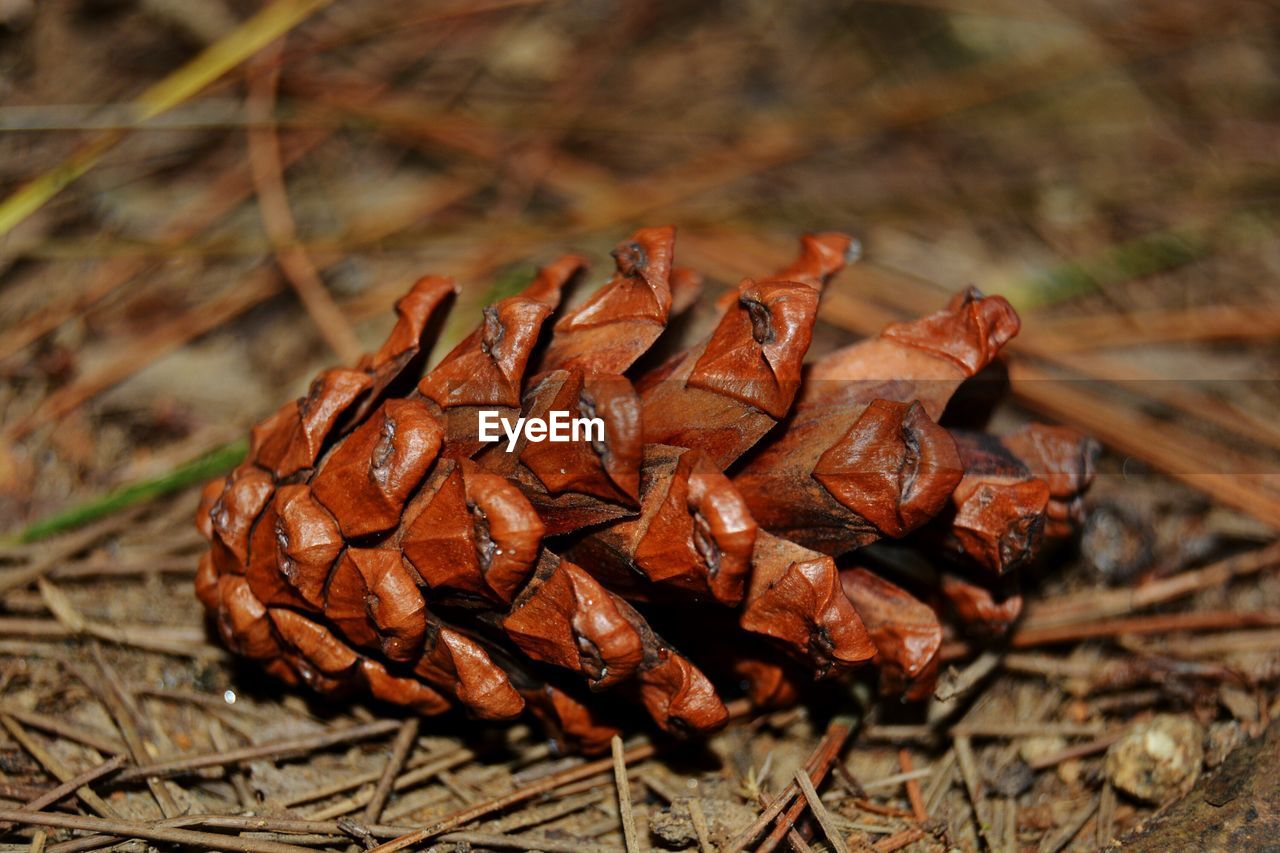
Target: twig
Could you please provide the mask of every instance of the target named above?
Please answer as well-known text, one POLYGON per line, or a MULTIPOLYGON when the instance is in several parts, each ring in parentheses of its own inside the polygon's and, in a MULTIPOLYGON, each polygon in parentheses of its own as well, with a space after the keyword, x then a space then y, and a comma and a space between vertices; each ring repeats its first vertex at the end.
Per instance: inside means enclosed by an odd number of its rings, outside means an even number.
POLYGON ((873 789, 895 787, 913 779, 920 779, 930 777, 936 771, 931 767, 916 769, 910 772, 899 773, 862 783, 863 789, 868 791, 873 789))
MULTIPOLYGON (((476 753, 466 748, 453 748, 430 754, 416 757, 406 763, 407 770, 396 777, 392 787, 393 791, 398 791, 424 781, 442 770, 447 770, 476 758, 476 753)), ((382 771, 372 771, 347 777, 325 786, 301 792, 282 801, 281 806, 288 808, 323 799, 380 779, 382 771)))
MULTIPOLYGON (((228 774, 232 785, 242 809, 250 812, 256 808, 257 803, 244 773, 240 768, 234 768, 228 774)), ((207 718, 207 727, 210 739, 216 749, 221 752, 225 752, 231 748, 226 736, 225 730, 220 719, 216 713, 210 713, 207 718)))
MULTIPOLYGON (((440 776, 443 784, 443 776, 447 770, 472 760, 476 754, 470 750, 463 749, 449 752, 433 761, 429 761, 424 764, 398 776, 391 787, 394 792, 413 787, 433 777, 440 776)), ((322 820, 349 814, 367 804, 372 799, 373 791, 366 791, 347 798, 308 815, 312 819, 322 820)), ((451 789, 449 794, 458 795, 451 789)))
POLYGON ((1042 841, 1039 849, 1040 853, 1056 853, 1068 845, 1098 808, 1099 799, 1094 797, 1082 808, 1073 813, 1050 835, 1042 841))
POLYGON ((937 812, 942 802, 943 797, 950 788, 953 773, 956 763, 956 754, 954 749, 948 749, 942 758, 935 766, 935 773, 929 780, 927 789, 923 792, 927 811, 932 814, 937 812))
MULTIPOLYGON (((64 783, 72 780, 77 777, 37 742, 11 717, 5 714, 0 714, 0 723, 18 743, 24 749, 53 777, 64 783)), ((104 817, 115 818, 115 812, 95 793, 89 787, 82 785, 76 789, 77 797, 91 810, 104 817)))
MULTIPOLYGON (((606 758, 587 763, 553 775, 505 795, 471 806, 453 814, 429 826, 404 835, 376 847, 369 853, 390 853, 412 847, 480 817, 533 798, 562 785, 611 771, 614 759, 606 758)), ((651 757, 656 751, 654 745, 645 743, 631 748, 624 753, 624 763, 634 763, 651 757)))
MULTIPOLYGON (((0 575, 0 598, 12 590, 23 588, 49 573, 65 560, 97 543, 100 539, 117 531, 129 523, 129 518, 112 519, 45 546, 27 566, 9 570, 0 575)), ((25 531, 14 539, 19 542, 31 542, 25 531)))
POLYGON ((835 826, 831 815, 822 801, 808 775, 803 769, 797 769, 794 777, 795 781, 822 829, 835 853, 849 853, 849 848, 841 834, 835 826))
POLYGON ((1054 723, 1023 723, 1013 722, 997 723, 975 722, 958 724, 950 730, 952 734, 962 734, 972 739, 985 738, 1000 740, 1042 736, 1073 737, 1092 737, 1101 734, 1103 730, 1100 724, 1054 723))
POLYGON ((1035 758, 1027 763, 1031 769, 1038 770, 1057 765, 1065 761, 1093 754, 1104 750, 1117 741, 1123 736, 1124 732, 1120 731, 1105 735, 1085 743, 1066 748, 1055 753, 1035 758))
POLYGON ((606 791, 599 789, 576 796, 569 796, 539 807, 530 807, 516 812, 509 816, 488 822, 485 826, 484 830, 505 833, 541 824, 573 813, 600 802, 608 795, 606 791))
MULTIPOLYGON (((928 821, 929 815, 922 794, 919 782, 916 778, 909 778, 905 784, 914 819, 922 824, 928 821)), ((899 750, 899 763, 904 774, 910 774, 913 770, 913 761, 909 751, 904 748, 899 750)))
POLYGON ((279 145, 273 121, 283 46, 283 37, 265 49, 246 69, 249 76, 249 94, 246 107, 252 123, 248 131, 248 153, 261 218, 281 269, 327 344, 342 361, 352 364, 360 357, 362 348, 349 323, 330 295, 309 255, 298 243, 295 224, 284 183, 279 145))
POLYGON ((1209 610, 1113 619, 1043 628, 1018 628, 1009 639, 1010 646, 1024 648, 1127 634, 1143 634, 1228 629, 1232 628, 1280 626, 1280 610, 1239 611, 1235 610, 1209 610))
POLYGON ((893 853, 925 837, 925 831, 918 828, 908 828, 881 840, 873 844, 874 849, 880 853, 893 853))
POLYGON ((982 808, 984 792, 977 770, 975 760, 970 742, 966 736, 961 735, 954 738, 953 745, 967 793, 972 807, 975 824, 978 829, 979 836, 989 850, 998 850, 990 835, 990 828, 982 808))
MULTIPOLYGON (((835 761, 854 727, 855 721, 852 717, 840 716, 832 720, 822 741, 806 761, 803 769, 808 773, 811 783, 820 784, 835 761)), ((789 804, 778 824, 759 846, 758 850, 765 853, 775 848, 785 836, 794 848, 798 834, 792 838, 793 826, 803 812, 804 804, 803 800, 792 802, 799 793, 799 787, 792 782, 778 798, 789 804)))
POLYGON ((419 729, 419 717, 409 716, 402 724, 393 744, 391 754, 368 804, 363 813, 364 823, 376 823, 379 819, 392 790, 394 783, 416 740, 419 729))
MULTIPOLYGON (((21 810, 35 812, 53 804, 95 781, 117 770, 125 763, 126 759, 124 755, 116 755, 106 761, 65 781, 23 805, 21 810)), ((11 825, 0 823, 0 832, 7 831, 11 825)))
POLYGON ((124 753, 127 747, 122 741, 107 734, 89 730, 50 716, 31 711, 16 708, 7 703, 0 702, 0 713, 11 717, 28 727, 43 731, 93 748, 102 753, 111 754, 124 753))
POLYGON ((122 838, 138 838, 206 849, 236 851, 240 853, 306 853, 307 848, 271 841, 155 826, 137 822, 39 812, 28 812, 12 809, 0 809, 0 819, 19 823, 95 832, 122 838))
POLYGON ((639 853, 639 844, 632 806, 630 787, 627 775, 624 747, 620 735, 614 735, 611 741, 612 761, 619 808, 619 812, 627 853, 639 853))
POLYGON ((1104 849, 1111 843, 1114 827, 1115 812, 1117 803, 1117 797, 1113 786, 1108 779, 1104 784, 1099 797, 1096 843, 1098 849, 1104 849))
POLYGON ((1280 496, 1274 489, 1275 475, 1255 472, 1268 470, 1266 464, 1246 457, 1220 442, 1205 438, 1176 423, 1165 422, 1138 409, 1117 407, 1110 397, 1078 387, 1081 383, 1055 381, 1052 375, 1023 361, 1014 361, 1009 367, 1015 393, 1024 403, 1085 431, 1112 447, 1143 460, 1172 477, 1207 494, 1221 503, 1240 510, 1272 526, 1280 526, 1280 496))
POLYGON ((942 702, 949 702, 962 696, 969 692, 981 681, 999 666, 1002 652, 992 650, 984 652, 966 666, 964 670, 957 672, 950 670, 943 675, 935 691, 935 697, 942 702))
POLYGON ((1039 629, 1082 622, 1092 622, 1105 617, 1116 616, 1174 600, 1204 589, 1217 589, 1225 586, 1235 578, 1280 566, 1280 541, 1252 551, 1234 555, 1198 569, 1183 572, 1136 586, 1113 590, 1091 590, 1081 594, 1034 603, 1028 608, 1022 624, 1023 629, 1039 629))
POLYGON ((698 842, 699 853, 714 853, 714 848, 710 841, 710 835, 706 818, 699 799, 695 797, 688 800, 688 805, 690 816, 698 842))
POLYGON ((243 763, 264 758, 277 758, 314 751, 335 745, 373 738, 396 730, 400 724, 394 720, 381 720, 374 722, 320 733, 305 737, 236 749, 221 753, 200 755, 160 762, 145 768, 129 768, 118 775, 118 781, 134 781, 149 777, 162 778, 189 774, 203 769, 243 763))
MULTIPOLYGON (((91 649, 102 678, 90 680, 87 684, 99 698, 116 724, 124 739, 134 763, 139 770, 150 765, 151 760, 142 736, 136 710, 121 688, 119 677, 105 659, 98 644, 94 643, 91 649)), ((147 776, 146 783, 166 819, 176 816, 181 812, 162 779, 147 776)), ((80 680, 85 680, 84 674, 79 674, 80 680)))
POLYGON ((448 842, 463 843, 485 847, 491 847, 521 850, 537 850, 549 853, 609 853, 610 848, 587 845, 574 841, 557 841, 541 837, 525 835, 503 835, 491 833, 467 831, 452 833, 442 836, 441 840, 448 842))
POLYGON ((77 627, 71 627, 55 619, 40 619, 0 617, 0 635, 28 638, 71 638, 86 635, 94 637, 105 642, 173 655, 206 659, 227 657, 225 651, 209 644, 202 629, 198 626, 175 627, 132 624, 105 625, 89 619, 82 619, 77 627))

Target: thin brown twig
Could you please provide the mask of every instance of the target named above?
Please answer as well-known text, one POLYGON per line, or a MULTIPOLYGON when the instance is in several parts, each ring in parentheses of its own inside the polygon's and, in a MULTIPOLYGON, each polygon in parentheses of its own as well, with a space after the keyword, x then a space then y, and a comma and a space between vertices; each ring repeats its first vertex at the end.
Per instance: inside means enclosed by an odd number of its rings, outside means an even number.
POLYGON ((627 773, 624 747, 620 735, 614 735, 611 741, 611 755, 621 823, 627 853, 639 853, 639 844, 632 806, 631 793, 627 773))
MULTIPOLYGON (((368 853, 391 853, 412 847, 478 818, 528 800, 568 783, 610 772, 614 764, 611 757, 586 763, 548 777, 505 795, 470 806, 444 818, 429 826, 404 835, 376 847, 368 853)), ((625 763, 633 763, 644 760, 655 754, 656 749, 652 744, 644 743, 628 749, 624 754, 625 763)))
POLYGON ((190 774, 201 770, 268 758, 276 759, 306 753, 336 745, 377 737, 396 730, 400 724, 394 720, 380 720, 375 722, 322 732, 309 736, 231 750, 227 752, 192 756, 156 763, 144 768, 130 768, 121 772, 117 778, 121 782, 138 780, 149 777, 162 778, 190 774))
POLYGON ((690 816, 698 843, 699 853, 713 853, 714 849, 710 840, 710 834, 705 814, 697 797, 688 799, 690 816))
POLYGON ((990 829, 983 807, 984 801, 984 790, 978 772, 970 741, 967 736, 960 735, 953 738, 953 747, 972 809, 978 836, 984 845, 991 850, 998 849, 990 835, 990 829))
POLYGON ((559 841, 542 837, 526 835, 505 835, 475 831, 454 832, 442 836, 442 840, 455 843, 465 843, 476 846, 522 850, 538 850, 550 853, 610 853, 611 848, 583 844, 578 841, 559 841))
POLYGON ((127 748, 122 741, 105 733, 85 728, 48 715, 13 707, 10 703, 0 702, 0 713, 11 717, 25 726, 45 732, 92 748, 104 754, 113 754, 124 753, 127 748))
MULTIPOLYGON (((84 287, 72 298, 49 305, 6 330, 0 337, 0 360, 8 358, 76 316, 83 313, 160 262, 143 258, 125 257, 110 260, 99 266, 84 287)), ((154 247, 153 254, 169 257, 231 212, 247 197, 252 188, 245 163, 238 161, 212 179, 200 194, 163 225, 148 234, 139 235, 139 242, 154 247)), ((281 157, 286 168, 299 160, 333 132, 327 128, 297 134, 281 157)))
MULTIPOLYGON (((447 770, 472 760, 477 756, 474 751, 464 748, 455 748, 419 756, 405 763, 405 770, 398 775, 393 784, 393 791, 399 791, 424 781, 442 770, 447 770)), ((281 806, 292 808, 298 805, 323 799, 379 780, 383 771, 372 771, 353 775, 323 786, 298 793, 283 800, 281 806)))
POLYGON ((386 803, 392 791, 395 780, 414 746, 419 730, 419 717, 411 716, 404 720, 393 744, 390 755, 369 802, 364 809, 363 816, 364 823, 376 823, 380 818, 386 803))
POLYGON ((924 830, 917 828, 908 828, 878 841, 872 845, 878 853, 893 853, 924 838, 926 834, 924 830))
POLYGON ((1022 648, 1131 634, 1161 634, 1178 631, 1197 631, 1280 626, 1280 610, 1239 611, 1235 610, 1209 610, 1103 620, 1041 628, 1018 628, 1009 638, 1010 647, 1022 648))
POLYGON ((0 809, 0 819, 25 824, 95 832, 120 838, 138 838, 204 849, 237 851, 237 853, 306 853, 308 848, 278 842, 155 826, 147 823, 40 812, 28 812, 11 809, 0 809))
POLYGON ((261 218, 281 270, 329 347, 344 363, 353 364, 360 357, 362 350, 358 339, 322 281, 315 265, 306 251, 300 247, 284 181, 279 145, 274 124, 274 115, 284 41, 283 37, 258 54, 246 69, 249 76, 249 92, 246 107, 251 123, 247 133, 250 169, 256 190, 261 218))
MULTIPOLYGON (((116 755, 111 758, 63 782, 46 792, 31 800, 21 807, 22 811, 37 812, 59 801, 120 768, 127 761, 124 755, 116 755)), ((0 823, 0 832, 7 831, 12 824, 0 823)))
MULTIPOLYGON (((855 725, 853 718, 841 715, 832 720, 823 738, 803 766, 814 785, 820 784, 837 758, 855 725)), ((758 847, 764 853, 775 848, 790 831, 803 810, 804 801, 794 802, 800 790, 794 782, 787 786, 765 813, 773 811, 775 804, 782 817, 778 824, 758 847)), ((731 842, 728 849, 739 849, 749 843, 773 818, 769 818, 757 829, 763 814, 750 827, 731 842)))
POLYGON ((1072 813, 1054 832, 1041 842, 1039 850, 1043 853, 1057 853, 1071 842, 1097 810, 1099 805, 1099 797, 1091 797, 1086 805, 1072 813))
MULTIPOLYGON (((5 714, 0 714, 0 722, 18 744, 32 756, 48 773, 61 782, 67 782, 77 777, 36 741, 11 717, 5 714)), ((77 796, 88 808, 103 817, 112 818, 116 816, 113 809, 87 786, 82 785, 76 789, 77 796)))
POLYGON ((1039 770, 1054 766, 1066 761, 1097 753, 1105 750, 1123 736, 1124 731, 1111 733, 1087 742, 1068 747, 1051 754, 1037 757, 1026 763, 1032 770, 1039 770))
POLYGON ((833 850, 837 853, 849 853, 849 848, 844 839, 835 825, 831 815, 819 796, 807 773, 802 769, 797 769, 794 775, 794 779, 810 809, 816 818, 833 850))
POLYGON ((1256 550, 1234 555, 1200 568, 1157 579, 1135 586, 1112 590, 1090 590, 1083 593, 1035 602, 1028 607, 1021 628, 1037 629, 1079 622, 1092 622, 1104 617, 1116 616, 1178 599, 1202 590, 1222 588, 1234 579, 1280 566, 1280 542, 1275 542, 1256 550))
POLYGON ((136 510, 108 518, 59 538, 35 549, 35 556, 28 565, 7 571, 0 575, 0 598, 12 590, 24 588, 51 572, 69 557, 94 545, 101 539, 126 527, 136 517, 136 510))
MULTIPOLYGON (((77 671, 78 676, 98 697, 109 713, 123 737, 134 764, 139 768, 144 768, 152 762, 142 735, 138 713, 131 700, 124 692, 118 675, 103 656, 100 645, 96 642, 91 645, 93 657, 101 675, 95 679, 87 678, 85 673, 77 671)), ((166 818, 176 817, 181 811, 164 783, 160 778, 146 777, 146 784, 166 818)))
MULTIPOLYGON (((929 818, 928 811, 925 804, 918 779, 910 778, 904 783, 914 818, 917 822, 924 824, 929 818)), ((909 750, 902 748, 899 752, 899 764, 904 774, 909 774, 914 770, 913 761, 909 750)))
MULTIPOLYGON (((240 768, 234 768, 228 774, 233 788, 242 808, 247 811, 252 811, 257 805, 255 798, 244 773, 240 768)), ((215 749, 221 752, 225 752, 231 748, 221 721, 217 713, 207 715, 207 727, 210 739, 215 749)))

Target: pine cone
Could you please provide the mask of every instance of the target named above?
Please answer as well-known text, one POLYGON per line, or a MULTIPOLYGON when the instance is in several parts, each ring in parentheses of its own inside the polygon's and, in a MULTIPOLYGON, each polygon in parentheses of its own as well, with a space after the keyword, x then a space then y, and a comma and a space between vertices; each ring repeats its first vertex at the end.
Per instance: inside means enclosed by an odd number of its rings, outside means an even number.
POLYGON ((830 354, 803 370, 823 287, 847 262, 854 242, 839 233, 804 237, 797 260, 771 277, 745 280, 718 305, 720 319, 709 336, 652 369, 636 369, 674 316, 696 301, 701 279, 673 265, 674 228, 647 228, 615 249, 616 274, 579 307, 563 312, 560 298, 585 270, 583 259, 568 255, 543 268, 525 291, 487 307, 478 328, 424 374, 428 350, 457 288, 450 278, 424 277, 397 304, 398 322, 383 347, 354 366, 322 372, 304 398, 288 403, 253 429, 249 459, 204 490, 196 524, 211 545, 200 564, 195 587, 226 645, 284 681, 334 696, 362 693, 430 715, 458 707, 481 719, 502 720, 531 711, 566 749, 601 751, 637 700, 661 729, 678 734, 711 732, 727 720, 725 698, 742 695, 760 707, 794 703, 808 680, 840 676, 874 660, 884 689, 917 698, 930 691, 946 612, 978 632, 999 633, 1015 619, 1022 603, 1011 581, 1045 541, 1072 535, 1091 476, 1096 445, 1068 429, 1035 425, 1003 437, 948 431, 938 423, 959 385, 991 363, 1019 326, 1007 301, 966 290, 943 310, 830 354), (603 425, 556 443, 529 433, 485 442, 480 427, 494 418, 549 418, 555 411, 603 425), (901 586, 849 553, 885 537, 901 541, 923 571, 906 572, 901 586))

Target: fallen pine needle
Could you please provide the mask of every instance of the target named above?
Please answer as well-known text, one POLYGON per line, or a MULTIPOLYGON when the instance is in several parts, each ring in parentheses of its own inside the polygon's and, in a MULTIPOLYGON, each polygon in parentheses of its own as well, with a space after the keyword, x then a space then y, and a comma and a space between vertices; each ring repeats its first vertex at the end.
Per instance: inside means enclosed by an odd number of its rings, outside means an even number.
MULTIPOLYGON (((329 4, 333 0, 276 0, 172 73, 147 89, 134 102, 137 122, 141 123, 174 107, 190 98, 319 9, 329 4)), ((4 237, 62 190, 87 172, 126 135, 121 129, 98 136, 52 169, 25 184, 0 203, 0 237, 4 237)))

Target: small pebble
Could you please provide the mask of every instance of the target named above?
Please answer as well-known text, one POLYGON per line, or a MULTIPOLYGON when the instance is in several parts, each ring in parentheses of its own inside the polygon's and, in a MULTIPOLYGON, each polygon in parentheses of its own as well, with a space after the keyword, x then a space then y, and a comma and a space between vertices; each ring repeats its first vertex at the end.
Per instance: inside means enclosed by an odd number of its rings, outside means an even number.
POLYGON ((1159 805, 1183 795, 1191 789, 1199 776, 1204 756, 1203 744, 1204 732, 1201 726, 1191 718, 1168 714, 1161 714, 1135 726, 1107 750, 1106 773, 1112 784, 1118 789, 1142 801, 1159 805))
POLYGON ((1080 540, 1081 553, 1103 581, 1114 586, 1131 581, 1148 568, 1154 560, 1155 534, 1149 522, 1133 510, 1113 504, 1104 504, 1093 509, 1086 520, 1080 540))

